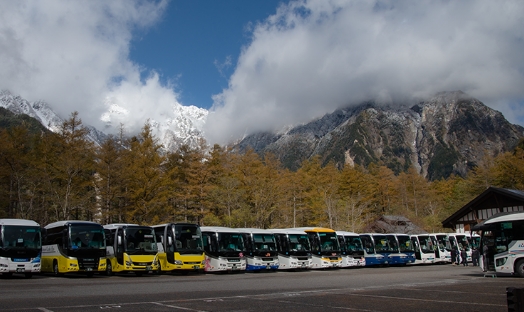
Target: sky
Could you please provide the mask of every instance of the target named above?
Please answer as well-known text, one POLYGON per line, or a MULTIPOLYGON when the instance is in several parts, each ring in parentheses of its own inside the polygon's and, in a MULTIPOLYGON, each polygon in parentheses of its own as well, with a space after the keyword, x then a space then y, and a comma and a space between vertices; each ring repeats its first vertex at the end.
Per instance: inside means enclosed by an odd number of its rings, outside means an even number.
POLYGON ((100 119, 115 98, 129 112, 124 127, 137 132, 148 119, 161 122, 172 110, 173 105, 196 106, 210 110, 204 132, 209 143, 227 143, 252 132, 277 130, 285 126, 303 123, 342 107, 370 100, 387 103, 405 102, 432 96, 435 92, 461 90, 499 111, 511 122, 524 126, 524 2, 520 0, 497 1, 397 0, 256 0, 250 1, 228 0, 218 1, 190 0, 81 0, 77 1, 55 0, 0 0, 0 89, 6 89, 30 101, 45 100, 64 118, 77 111, 85 124, 104 127, 100 119))

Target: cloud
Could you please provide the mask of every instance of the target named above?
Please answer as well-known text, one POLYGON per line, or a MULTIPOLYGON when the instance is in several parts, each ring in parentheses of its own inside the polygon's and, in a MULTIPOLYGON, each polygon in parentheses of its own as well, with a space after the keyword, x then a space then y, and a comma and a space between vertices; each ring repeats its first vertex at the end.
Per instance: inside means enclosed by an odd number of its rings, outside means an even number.
POLYGON ((234 72, 230 78, 228 88, 214 96, 214 104, 208 117, 206 132, 209 141, 224 143, 252 132, 277 129, 285 125, 304 122, 343 106, 370 99, 394 100, 429 96, 440 91, 461 90, 479 99, 489 106, 499 110, 512 122, 524 123, 524 31, 522 20, 524 13, 524 2, 518 0, 499 2, 489 0, 475 1, 402 0, 394 1, 300 0, 281 5, 276 13, 254 27, 250 43, 243 48, 234 72))
MULTIPOLYGON (((147 29, 156 23, 162 17, 167 5, 167 0, 153 1, 127 0, 90 0, 82 1, 52 0, 46 1, 32 0, 0 1, 0 75, 0 87, 31 101, 46 100, 61 117, 66 118, 74 111, 78 111, 84 123, 99 126, 99 118, 107 108, 104 103, 106 96, 123 97, 122 93, 132 89, 135 94, 145 94, 154 99, 162 98, 168 96, 175 102, 177 96, 171 89, 160 86, 157 75, 152 73, 146 81, 140 81, 140 73, 144 70, 129 59, 129 50, 134 32, 147 29)), ((128 121, 131 125, 142 124, 148 118, 145 113, 132 105, 145 105, 153 102, 143 101, 129 101, 127 108, 136 114, 131 116, 137 120, 128 121)))

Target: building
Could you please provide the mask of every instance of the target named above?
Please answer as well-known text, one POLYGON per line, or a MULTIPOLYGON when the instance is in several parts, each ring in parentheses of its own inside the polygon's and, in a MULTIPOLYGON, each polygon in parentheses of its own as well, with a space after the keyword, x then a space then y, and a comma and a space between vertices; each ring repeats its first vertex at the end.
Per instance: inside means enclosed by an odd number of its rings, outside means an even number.
POLYGON ((506 212, 520 212, 524 211, 524 192, 519 190, 501 188, 489 187, 482 193, 464 206, 452 215, 442 222, 443 227, 452 229, 459 233, 469 232, 473 226, 496 214, 506 212))
POLYGON ((402 216, 390 215, 383 215, 365 228, 363 232, 374 233, 391 233, 414 234, 423 234, 428 233, 413 223, 407 218, 402 216))

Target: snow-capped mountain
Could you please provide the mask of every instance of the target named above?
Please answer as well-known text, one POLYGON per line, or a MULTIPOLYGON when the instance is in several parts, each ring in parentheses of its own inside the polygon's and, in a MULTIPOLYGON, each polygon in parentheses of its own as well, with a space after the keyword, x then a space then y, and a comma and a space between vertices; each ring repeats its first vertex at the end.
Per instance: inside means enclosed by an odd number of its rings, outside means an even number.
MULTIPOLYGON (((202 130, 207 118, 208 111, 194 106, 185 106, 175 103, 162 121, 150 119, 149 121, 161 145, 162 143, 166 150, 174 150, 184 144, 195 147, 203 137, 202 130)), ((6 90, 0 91, 0 106, 5 108, 16 114, 26 114, 36 119, 49 130, 54 132, 58 132, 64 120, 53 111, 50 105, 43 101, 30 102, 6 90)), ((106 99, 107 112, 101 116, 101 120, 105 125, 103 132, 90 125, 83 124, 89 131, 89 138, 95 143, 100 144, 109 133, 118 133, 119 121, 125 124, 126 116, 130 112, 123 107, 113 102, 109 99, 106 99)))
MULTIPOLYGON (((208 113, 206 109, 199 108, 195 106, 183 106, 178 103, 174 103, 169 111, 162 116, 162 120, 148 119, 151 125, 155 135, 166 150, 175 150, 182 145, 186 144, 192 147, 196 147, 204 135, 202 130, 207 119, 208 113)), ((101 121, 105 124, 105 131, 115 127, 122 121, 125 126, 125 122, 130 113, 127 109, 120 105, 113 99, 107 98, 105 104, 108 109, 101 117, 101 121)), ((109 132, 115 132, 114 129, 109 132)))

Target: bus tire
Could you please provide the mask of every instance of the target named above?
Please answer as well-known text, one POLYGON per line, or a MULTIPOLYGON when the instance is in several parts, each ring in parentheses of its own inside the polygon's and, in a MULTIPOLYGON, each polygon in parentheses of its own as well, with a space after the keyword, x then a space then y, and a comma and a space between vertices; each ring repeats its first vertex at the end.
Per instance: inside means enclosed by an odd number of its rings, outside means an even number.
POLYGON ((112 266, 111 261, 108 260, 106 263, 106 269, 105 274, 108 276, 112 276, 113 274, 112 266))
POLYGON ((158 264, 158 267, 156 271, 154 271, 155 274, 160 275, 162 273, 162 269, 160 261, 158 264))
POLYGON ((57 260, 54 260, 53 263, 53 274, 56 276, 60 276, 59 268, 57 260))
POLYGON ((524 277, 524 259, 521 259, 517 261, 515 267, 515 273, 519 275, 520 277, 524 277))
POLYGON ((34 273, 26 273, 24 274, 25 278, 32 278, 33 274, 34 273))

